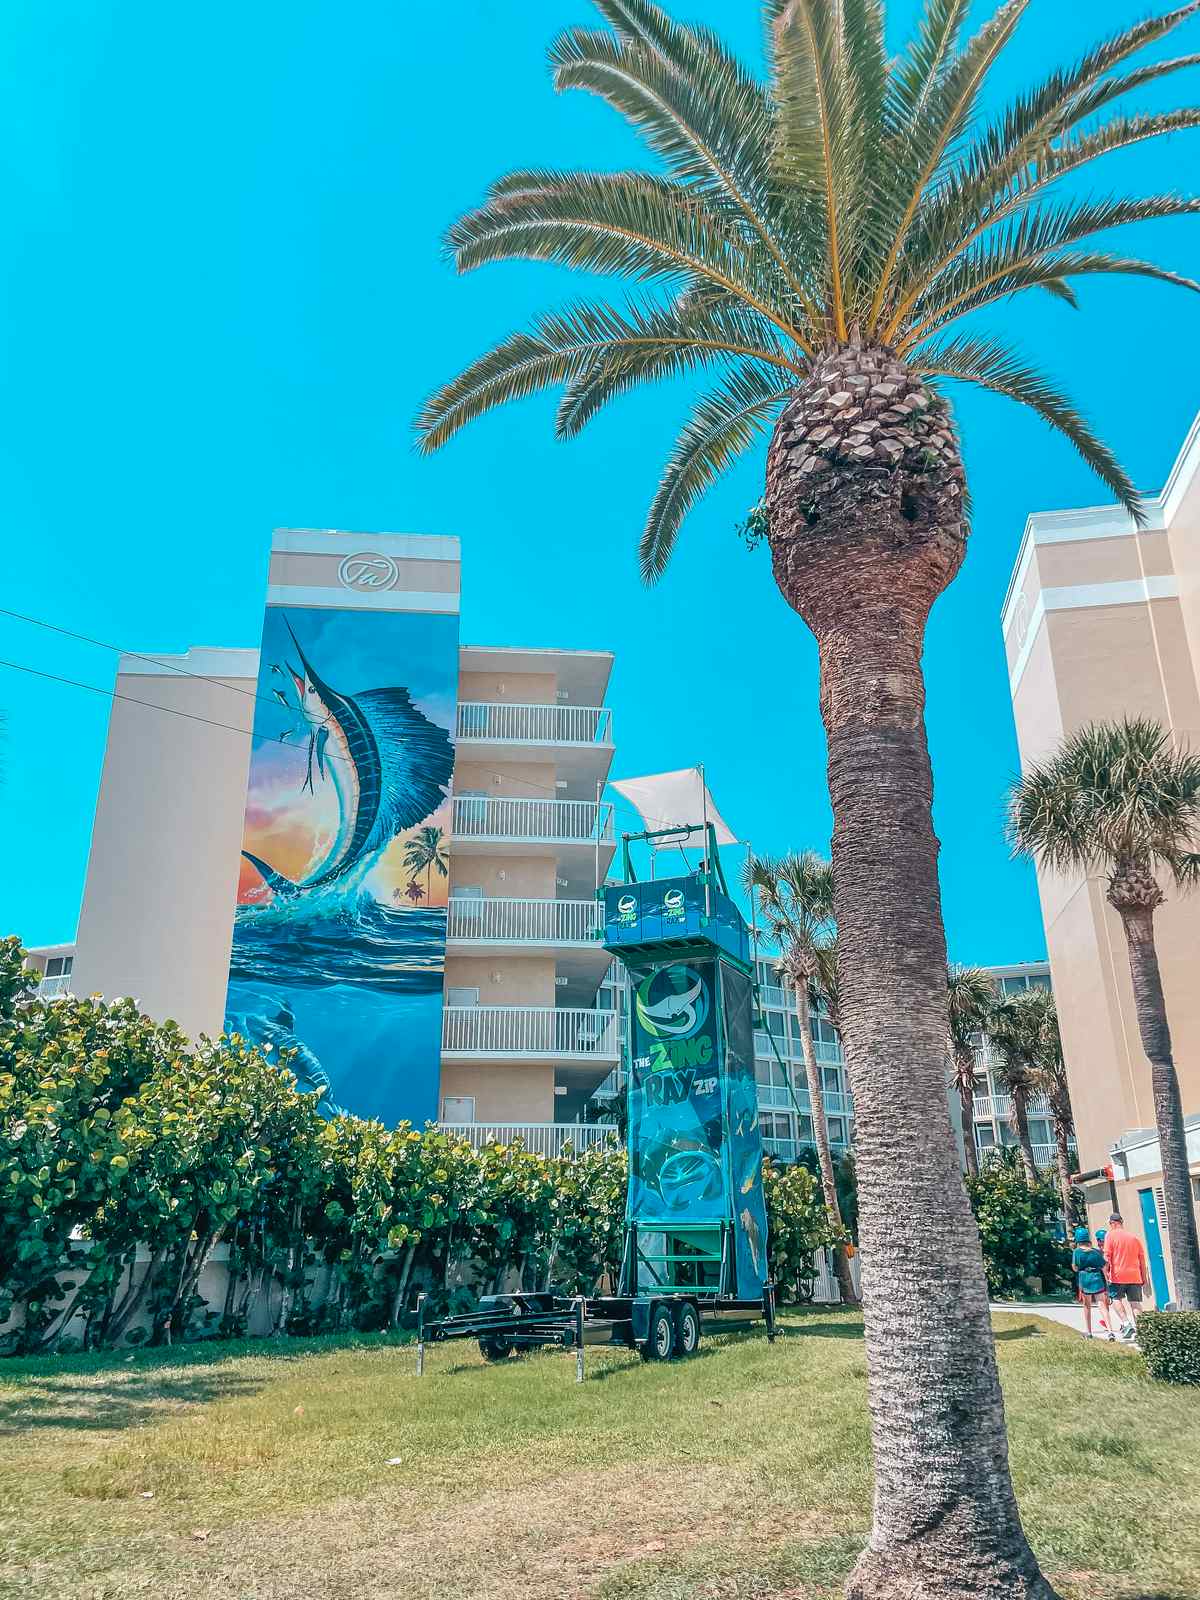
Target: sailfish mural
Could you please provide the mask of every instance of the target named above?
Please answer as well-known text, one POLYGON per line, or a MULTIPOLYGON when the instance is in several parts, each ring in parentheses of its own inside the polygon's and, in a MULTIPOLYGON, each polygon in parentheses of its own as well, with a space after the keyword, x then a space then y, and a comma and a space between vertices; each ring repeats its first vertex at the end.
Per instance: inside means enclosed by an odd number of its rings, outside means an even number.
POLYGON ((425 820, 441 803, 448 791, 455 756, 448 733, 418 710, 404 687, 382 688, 347 696, 329 685, 308 658, 289 620, 284 618, 299 664, 285 663, 296 697, 294 706, 284 690, 273 691, 282 704, 300 715, 300 732, 308 730, 307 770, 300 789, 314 792, 314 778, 333 783, 340 817, 328 848, 298 881, 290 878, 250 851, 242 851, 277 897, 285 899, 328 888, 369 867, 400 832, 425 820))

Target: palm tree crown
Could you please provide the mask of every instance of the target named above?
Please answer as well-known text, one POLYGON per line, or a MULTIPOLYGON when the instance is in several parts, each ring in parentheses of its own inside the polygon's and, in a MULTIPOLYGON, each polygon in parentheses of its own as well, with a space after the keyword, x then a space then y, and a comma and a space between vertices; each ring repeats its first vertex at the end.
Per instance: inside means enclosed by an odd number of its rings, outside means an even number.
POLYGON ((1069 736, 1049 759, 1031 769, 1014 789, 1010 800, 1009 833, 1017 851, 1034 856, 1041 866, 1056 871, 1100 871, 1112 878, 1131 873, 1154 875, 1162 869, 1182 887, 1192 886, 1200 873, 1200 757, 1172 746, 1170 734, 1161 724, 1146 718, 1130 718, 1117 723, 1092 724, 1069 736))
POLYGON ((972 1075, 974 1071, 974 1052, 976 1037, 985 1032, 997 1000, 997 992, 994 980, 985 968, 956 966, 950 968, 948 975, 948 1041, 956 1062, 970 1060, 972 1075))
POLYGON ((797 989, 810 981, 814 968, 815 950, 833 934, 833 900, 832 873, 829 863, 810 849, 778 857, 748 856, 743 869, 743 885, 755 898, 771 939, 781 950, 779 969, 797 989))
MULTIPOLYGON (((1141 516, 1137 494, 1119 462, 1054 383, 996 336, 958 331, 963 318, 1032 287, 1075 305, 1070 280, 1092 274, 1131 273, 1197 288, 1191 280, 1092 240, 1129 223, 1196 212, 1200 202, 1176 194, 1088 199, 1055 188, 1110 152, 1200 124, 1200 108, 1139 115, 1124 109, 1129 94, 1200 59, 1196 54, 1129 64, 1198 10, 1196 0, 1119 32, 988 118, 980 99, 1030 0, 1006 0, 972 37, 965 33, 970 0, 927 0, 913 40, 894 58, 885 47, 883 0, 765 0, 767 73, 761 82, 708 29, 678 24, 649 0, 594 0, 607 30, 570 29, 550 49, 555 86, 598 94, 634 125, 659 163, 656 172, 518 170, 494 184, 485 202, 450 228, 447 245, 462 272, 498 259, 538 259, 621 276, 650 288, 634 300, 580 302, 506 338, 430 398, 417 419, 422 449, 434 450, 479 414, 548 386, 563 385, 556 431, 572 436, 612 397, 636 385, 705 367, 718 375, 680 433, 651 506, 640 549, 647 581, 662 574, 688 508, 819 369, 824 352, 860 343, 890 351, 916 379, 958 379, 1009 395, 1062 432, 1133 515, 1141 516)), ((900 389, 900 413, 929 403, 900 389)))

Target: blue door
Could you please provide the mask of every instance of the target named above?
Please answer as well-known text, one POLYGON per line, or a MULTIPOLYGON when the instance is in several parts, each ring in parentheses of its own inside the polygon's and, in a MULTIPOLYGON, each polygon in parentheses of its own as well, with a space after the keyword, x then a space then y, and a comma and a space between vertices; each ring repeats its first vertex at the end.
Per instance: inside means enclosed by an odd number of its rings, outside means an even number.
POLYGON ((1153 1188, 1139 1190, 1139 1196, 1153 1291, 1157 1308, 1162 1309, 1167 1303, 1169 1296, 1157 1208, 1153 1188))

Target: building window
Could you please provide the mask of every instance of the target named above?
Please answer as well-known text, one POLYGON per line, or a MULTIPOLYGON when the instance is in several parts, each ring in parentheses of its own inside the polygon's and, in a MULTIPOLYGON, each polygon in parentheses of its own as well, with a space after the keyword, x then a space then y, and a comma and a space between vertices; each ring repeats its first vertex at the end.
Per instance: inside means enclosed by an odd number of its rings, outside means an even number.
POLYGON ((48 958, 44 975, 48 978, 69 976, 72 971, 73 965, 73 956, 55 957, 48 958))
POLYGON ((982 1149, 986 1149, 994 1145, 995 1141, 994 1129, 990 1123, 978 1123, 975 1129, 977 1145, 982 1149))
POLYGON ((445 1123, 456 1124, 475 1123, 475 1096, 448 1096, 443 1098, 441 1120, 445 1123))
POLYGON ((831 1144, 846 1144, 845 1121, 839 1117, 833 1117, 828 1120, 828 1133, 831 1144))
POLYGON ((825 1091, 831 1093, 841 1093, 841 1088, 840 1074, 837 1068, 825 1067, 823 1073, 825 1091))
POLYGON ((480 992, 478 987, 449 987, 446 992, 446 1003, 448 1007, 455 1008, 478 1007, 480 992))

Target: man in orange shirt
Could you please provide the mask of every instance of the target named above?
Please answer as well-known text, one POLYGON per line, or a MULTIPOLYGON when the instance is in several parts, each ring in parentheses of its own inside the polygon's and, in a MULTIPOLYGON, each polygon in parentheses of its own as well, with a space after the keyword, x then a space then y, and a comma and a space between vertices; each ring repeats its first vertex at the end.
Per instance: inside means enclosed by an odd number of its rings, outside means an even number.
POLYGON ((1122 1216, 1113 1212, 1103 1247, 1104 1263, 1111 1309, 1122 1319, 1122 1336, 1129 1341, 1136 1337, 1136 1319, 1145 1292, 1150 1292, 1148 1263, 1144 1246, 1140 1239, 1124 1229, 1122 1216))

